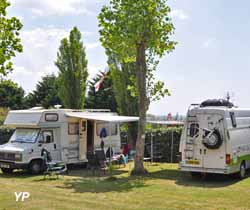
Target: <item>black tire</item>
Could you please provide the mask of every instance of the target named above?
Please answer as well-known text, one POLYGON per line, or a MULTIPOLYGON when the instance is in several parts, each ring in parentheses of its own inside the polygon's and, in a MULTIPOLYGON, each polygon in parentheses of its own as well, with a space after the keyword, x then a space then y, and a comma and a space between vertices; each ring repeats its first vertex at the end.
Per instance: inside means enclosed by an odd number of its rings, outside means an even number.
POLYGON ((193 178, 197 179, 201 179, 202 177, 202 173, 200 172, 190 172, 190 173, 192 177, 193 178))
POLYGON ((240 179, 244 179, 246 176, 246 171, 245 162, 243 161, 240 166, 240 169, 238 173, 237 172, 237 177, 240 179))
POLYGON ((13 173, 13 169, 7 168, 1 168, 2 173, 6 174, 10 174, 13 173))
POLYGON ((223 140, 219 131, 220 130, 215 129, 210 137, 211 138, 213 138, 214 142, 211 144, 208 143, 210 142, 203 142, 204 145, 209 149, 217 149, 222 145, 223 141, 223 140))
POLYGON ((44 163, 40 160, 33 160, 29 165, 29 172, 32 174, 39 174, 43 172, 43 167, 44 169, 43 164, 44 163))

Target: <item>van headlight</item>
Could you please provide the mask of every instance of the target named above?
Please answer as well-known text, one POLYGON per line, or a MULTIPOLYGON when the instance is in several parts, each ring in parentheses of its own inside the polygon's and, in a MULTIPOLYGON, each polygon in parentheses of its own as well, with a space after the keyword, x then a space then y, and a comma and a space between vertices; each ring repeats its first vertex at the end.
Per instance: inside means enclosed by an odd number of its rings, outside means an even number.
POLYGON ((18 161, 22 161, 22 154, 18 153, 16 154, 15 155, 15 160, 18 161))

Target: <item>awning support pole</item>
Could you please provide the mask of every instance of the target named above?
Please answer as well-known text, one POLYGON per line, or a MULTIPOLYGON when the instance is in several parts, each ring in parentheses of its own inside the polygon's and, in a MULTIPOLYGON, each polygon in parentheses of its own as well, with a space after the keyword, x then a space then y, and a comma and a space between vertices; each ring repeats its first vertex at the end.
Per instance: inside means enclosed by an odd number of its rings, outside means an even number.
POLYGON ((153 161, 153 132, 151 130, 151 164, 153 161))
POLYGON ((109 124, 109 148, 110 154, 109 163, 111 166, 111 157, 112 159, 111 154, 112 154, 111 149, 111 121, 109 124))
POLYGON ((171 163, 173 163, 173 130, 172 128, 171 137, 171 163))

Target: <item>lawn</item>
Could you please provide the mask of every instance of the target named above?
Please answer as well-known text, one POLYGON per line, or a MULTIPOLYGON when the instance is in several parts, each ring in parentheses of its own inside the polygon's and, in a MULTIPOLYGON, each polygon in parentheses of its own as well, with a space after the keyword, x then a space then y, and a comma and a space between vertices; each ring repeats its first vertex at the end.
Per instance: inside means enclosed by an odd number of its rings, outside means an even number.
POLYGON ((69 174, 57 179, 48 179, 44 180, 42 176, 31 176, 23 172, 16 172, 12 175, 7 175, 0 174, 0 210, 6 209, 7 210, 38 210, 42 209, 51 210, 55 209, 62 210, 75 210, 94 209, 98 210, 119 209, 143 209, 147 210, 168 209, 174 210, 189 209, 209 209, 213 210, 218 209, 230 209, 234 210, 241 209, 250 209, 250 177, 241 181, 223 176, 210 176, 201 180, 195 180, 191 178, 189 174, 178 171, 176 164, 147 164, 147 168, 149 172, 148 176, 144 177, 133 177, 129 176, 132 166, 130 165, 125 168, 117 169, 112 173, 116 174, 112 178, 98 174, 93 176, 91 172, 81 168, 70 170, 69 174), (21 192, 24 191, 30 192, 31 197, 23 202, 16 202, 14 192, 21 192))

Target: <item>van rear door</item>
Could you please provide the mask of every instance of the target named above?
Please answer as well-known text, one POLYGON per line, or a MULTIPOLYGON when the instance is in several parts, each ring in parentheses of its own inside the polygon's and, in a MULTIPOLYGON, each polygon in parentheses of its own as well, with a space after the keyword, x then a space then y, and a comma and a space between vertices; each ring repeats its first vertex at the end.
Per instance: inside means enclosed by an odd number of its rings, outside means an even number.
POLYGON ((225 167, 225 149, 226 149, 224 129, 224 126, 223 121, 224 123, 223 116, 222 116, 218 114, 198 114, 197 117, 199 122, 200 130, 201 135, 199 136, 201 143, 202 141, 201 148, 201 152, 203 163, 204 164, 202 164, 204 168, 216 169, 220 168, 220 169, 225 167), (218 142, 217 144, 215 143, 218 142))

